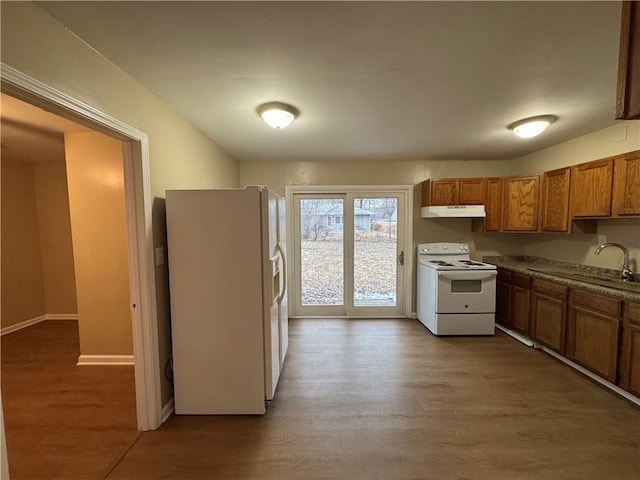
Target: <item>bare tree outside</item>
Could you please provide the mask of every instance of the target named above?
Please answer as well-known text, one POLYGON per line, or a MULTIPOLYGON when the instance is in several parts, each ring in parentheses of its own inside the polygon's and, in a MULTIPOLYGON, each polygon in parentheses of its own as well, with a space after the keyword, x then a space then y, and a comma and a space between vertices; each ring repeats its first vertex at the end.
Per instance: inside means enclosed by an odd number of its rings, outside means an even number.
MULTIPOLYGON (((356 306, 396 306, 397 199, 392 197, 368 198, 354 198, 353 212, 354 238, 354 302, 356 306)), ((344 305, 344 207, 342 199, 302 199, 300 203, 301 220, 302 305, 344 305)))

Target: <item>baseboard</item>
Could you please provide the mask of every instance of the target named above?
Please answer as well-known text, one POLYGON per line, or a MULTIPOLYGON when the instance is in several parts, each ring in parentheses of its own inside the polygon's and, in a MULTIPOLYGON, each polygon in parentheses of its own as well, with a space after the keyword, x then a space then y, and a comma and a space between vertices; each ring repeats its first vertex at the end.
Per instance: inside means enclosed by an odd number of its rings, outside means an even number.
POLYGON ((114 366, 115 365, 119 366, 126 365, 134 365, 134 355, 79 355, 77 365, 80 366, 95 366, 99 365, 103 366, 108 365, 114 366))
POLYGON ((161 413, 162 417, 161 424, 165 423, 172 414, 173 414, 174 410, 174 398, 172 397, 163 407, 161 413))
POLYGON ((46 320, 76 320, 76 322, 79 318, 78 314, 45 314, 46 320))
POLYGON ((40 316, 10 325, 1 329, 0 330, 0 336, 14 332, 37 324, 47 320, 78 320, 78 314, 46 314, 40 316))

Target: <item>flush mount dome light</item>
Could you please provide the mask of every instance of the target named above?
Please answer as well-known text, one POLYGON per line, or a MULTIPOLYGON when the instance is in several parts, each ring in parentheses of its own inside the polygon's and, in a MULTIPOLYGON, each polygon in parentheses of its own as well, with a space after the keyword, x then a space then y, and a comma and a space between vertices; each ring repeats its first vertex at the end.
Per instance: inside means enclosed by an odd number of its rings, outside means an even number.
POLYGON ((512 130, 516 135, 522 138, 529 138, 534 137, 540 134, 552 123, 558 118, 553 115, 541 115, 543 116, 530 117, 513 123, 508 126, 508 129, 512 130))
POLYGON ((257 108, 257 112, 270 127, 277 129, 281 129, 286 127, 292 123, 294 119, 301 113, 294 107, 288 104, 280 102, 270 102, 261 105, 257 108))

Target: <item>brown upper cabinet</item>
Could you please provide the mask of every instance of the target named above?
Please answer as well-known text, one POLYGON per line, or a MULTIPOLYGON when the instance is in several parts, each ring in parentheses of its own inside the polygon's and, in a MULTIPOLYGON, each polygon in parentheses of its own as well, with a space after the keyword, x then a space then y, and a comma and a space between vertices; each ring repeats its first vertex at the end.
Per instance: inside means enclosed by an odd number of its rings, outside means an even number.
POLYGON ((539 189, 540 175, 531 175, 525 176, 508 177, 504 179, 503 200, 502 231, 538 231, 539 189))
POLYGON ((570 168, 564 168, 543 173, 541 220, 541 230, 549 232, 567 232, 569 229, 569 204, 570 182, 570 168))
POLYGON ((485 178, 451 178, 449 179, 431 179, 427 180, 422 183, 422 206, 470 205, 479 205, 483 204, 485 199, 487 182, 485 178))
POLYGON ((611 215, 614 157, 602 159, 577 165, 571 167, 571 210, 573 218, 607 217, 611 215))
POLYGON ((613 200, 613 216, 640 215, 640 150, 616 157, 614 165, 613 200))
POLYGON ((620 36, 619 61, 616 106, 616 119, 640 119, 640 63, 636 60, 640 54, 640 3, 636 1, 622 1, 622 9, 620 36))
POLYGON ((502 212, 502 205, 503 183, 502 178, 488 178, 487 181, 485 203, 485 208, 486 216, 482 222, 482 230, 489 232, 496 232, 501 230, 502 212))

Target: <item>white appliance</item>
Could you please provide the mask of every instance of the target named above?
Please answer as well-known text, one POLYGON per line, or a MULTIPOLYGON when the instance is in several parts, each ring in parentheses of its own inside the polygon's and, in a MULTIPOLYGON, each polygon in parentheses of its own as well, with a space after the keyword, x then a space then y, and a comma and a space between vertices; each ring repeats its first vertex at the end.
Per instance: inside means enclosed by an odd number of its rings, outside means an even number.
POLYGON ((460 217, 471 218, 486 217, 486 213, 484 205, 449 205, 445 206, 426 206, 421 208, 421 218, 437 218, 460 217))
POLYGON ((173 356, 173 373, 176 414, 264 414, 269 401, 273 398, 288 347, 288 331, 285 240, 285 200, 264 187, 249 187, 244 189, 210 190, 170 190, 166 192, 166 206, 173 356))
POLYGON ((469 245, 460 243, 429 243, 418 245, 417 314, 419 319, 434 335, 493 335, 495 331, 495 296, 497 268, 493 265, 471 260, 469 256, 469 245))

